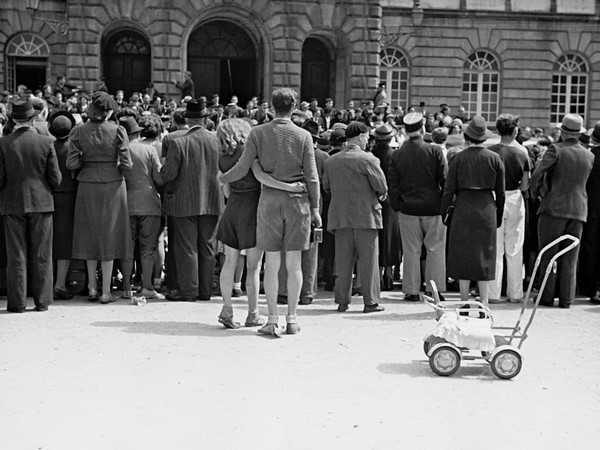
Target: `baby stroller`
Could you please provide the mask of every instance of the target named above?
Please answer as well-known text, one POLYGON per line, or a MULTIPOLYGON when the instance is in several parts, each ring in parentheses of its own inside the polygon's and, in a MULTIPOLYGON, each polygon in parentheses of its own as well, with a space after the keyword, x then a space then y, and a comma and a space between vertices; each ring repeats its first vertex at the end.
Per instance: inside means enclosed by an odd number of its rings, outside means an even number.
POLYGON ((538 255, 518 319, 514 327, 496 327, 490 309, 478 301, 440 301, 436 284, 431 280, 433 298, 424 295, 420 297, 436 311, 437 328, 424 337, 424 350, 429 359, 429 364, 433 372, 442 376, 450 376, 458 370, 462 360, 484 360, 490 363, 492 371, 500 379, 510 379, 518 375, 522 367, 521 347, 527 336, 548 278, 550 273, 554 269, 557 259, 580 244, 578 239, 570 235, 563 235, 543 248, 538 255), (537 296, 530 311, 529 319, 522 329, 521 326, 529 301, 534 281, 542 256, 553 247, 566 240, 570 240, 569 245, 559 251, 550 259, 537 296))

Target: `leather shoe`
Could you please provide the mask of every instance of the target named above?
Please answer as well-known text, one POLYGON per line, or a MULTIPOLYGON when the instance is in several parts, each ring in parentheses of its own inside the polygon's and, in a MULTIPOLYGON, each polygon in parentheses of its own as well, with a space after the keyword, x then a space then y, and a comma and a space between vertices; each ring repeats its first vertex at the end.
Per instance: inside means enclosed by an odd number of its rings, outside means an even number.
POLYGON ((571 303, 560 303, 559 301, 559 307, 563 309, 570 309, 571 305, 571 303))
POLYGON ((68 292, 68 291, 55 287, 54 286, 53 297, 54 299, 59 300, 69 300, 73 298, 73 295, 68 292))
POLYGON ((39 312, 43 312, 48 310, 48 305, 39 305, 35 307, 34 310, 39 312))
POLYGON ((9 312, 16 313, 24 313, 26 309, 25 307, 7 307, 7 311, 9 312))
POLYGON ((406 294, 403 299, 403 300, 408 301, 420 301, 420 298, 418 294, 406 294))
POLYGON ((299 300, 299 304, 302 305, 308 305, 312 303, 313 299, 313 298, 306 296, 305 297, 301 297, 299 300))
POLYGON ((363 311, 363 313, 367 313, 380 312, 385 310, 386 309, 382 306, 378 304, 373 304, 375 305, 365 305, 363 311))
POLYGON ((180 302, 195 302, 196 299, 191 297, 186 297, 181 295, 177 293, 172 293, 174 294, 167 294, 165 298, 169 301, 180 302))
POLYGON ((349 306, 348 304, 339 304, 337 308, 337 311, 340 312, 344 312, 348 310, 349 306))
MULTIPOLYGON (((195 300, 201 301, 209 301, 211 300, 211 296, 209 294, 208 296, 204 295, 199 295, 195 300)), ((194 300, 193 298, 191 301, 195 301, 194 300)))

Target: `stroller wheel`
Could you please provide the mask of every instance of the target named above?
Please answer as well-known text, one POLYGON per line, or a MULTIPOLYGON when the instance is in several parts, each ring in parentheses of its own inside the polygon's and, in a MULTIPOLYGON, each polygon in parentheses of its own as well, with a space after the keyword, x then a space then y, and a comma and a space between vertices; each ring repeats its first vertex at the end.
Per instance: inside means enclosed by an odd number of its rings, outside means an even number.
POLYGON ((502 379, 510 379, 518 375, 522 367, 522 358, 518 353, 512 350, 500 350, 494 357, 491 362, 491 368, 493 373, 498 377, 502 379))
POLYGON ((449 345, 443 345, 433 351, 429 359, 429 364, 433 372, 441 376, 449 376, 455 373, 460 366, 461 358, 460 353, 453 347, 449 345))

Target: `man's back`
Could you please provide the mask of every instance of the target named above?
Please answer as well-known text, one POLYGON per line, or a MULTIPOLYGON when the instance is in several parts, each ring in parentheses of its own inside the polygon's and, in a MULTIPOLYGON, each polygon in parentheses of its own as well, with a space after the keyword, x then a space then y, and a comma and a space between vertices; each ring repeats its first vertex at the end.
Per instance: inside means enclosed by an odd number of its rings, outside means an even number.
POLYGON ((326 161, 323 182, 325 191, 331 194, 331 201, 328 216, 328 230, 333 230, 345 228, 378 229, 382 228, 381 206, 377 197, 387 192, 385 176, 380 167, 378 159, 374 156, 359 149, 343 151, 332 156, 326 161))
POLYGON ((535 192, 539 191, 542 174, 546 174, 549 190, 543 198, 537 214, 546 214, 555 217, 585 221, 587 216, 587 196, 585 187, 594 162, 594 155, 575 140, 569 140, 564 142, 553 144, 547 150, 542 161, 535 171, 532 186, 535 192))
POLYGON ((193 127, 184 135, 175 139, 170 143, 167 157, 162 173, 166 184, 164 205, 166 214, 178 217, 183 217, 201 215, 218 215, 222 209, 222 198, 216 177, 218 170, 219 144, 217 137, 201 127, 193 127))
POLYGON ((62 178, 53 145, 54 138, 40 135, 30 128, 21 128, 16 130, 10 135, 0 139, 0 209, 3 214, 22 214, 36 212, 49 212, 54 210, 53 204, 52 188, 58 186, 62 178))
POLYGON ((249 135, 246 150, 251 154, 256 153, 263 170, 277 180, 285 182, 305 181, 307 186, 311 208, 317 208, 319 204, 319 183, 311 135, 309 132, 297 126, 289 119, 276 118, 269 123, 253 128, 249 135))
POLYGON ((517 190, 525 172, 529 172, 530 170, 529 157, 519 148, 501 143, 488 147, 490 150, 500 155, 504 163, 505 169, 505 191, 517 190))
POLYGON ((393 153, 388 176, 390 195, 390 201, 393 209, 408 215, 424 216, 429 215, 440 215, 441 198, 445 182, 445 160, 441 149, 426 143, 421 139, 409 139, 397 150, 393 153))

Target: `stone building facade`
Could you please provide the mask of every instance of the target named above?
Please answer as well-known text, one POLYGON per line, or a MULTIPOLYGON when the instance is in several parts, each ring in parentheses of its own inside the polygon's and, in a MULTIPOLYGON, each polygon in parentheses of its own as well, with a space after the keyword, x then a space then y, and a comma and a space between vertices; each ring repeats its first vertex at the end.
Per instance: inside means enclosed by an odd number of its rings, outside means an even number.
POLYGON ((499 112, 517 112, 528 125, 545 127, 560 121, 565 112, 580 112, 588 125, 600 118, 599 32, 600 8, 595 0, 137 0, 3 0, 0 16, 0 89, 14 90, 19 83, 34 89, 55 81, 56 74, 66 74, 68 81, 93 91, 100 75, 106 76, 109 90, 123 89, 128 94, 153 82, 157 91, 176 97, 180 93, 170 80, 181 80, 184 70, 192 70, 198 96, 219 93, 223 102, 236 93, 242 103, 252 96, 267 97, 276 86, 296 87, 303 99, 332 97, 339 108, 349 100, 372 99, 378 81, 385 81, 393 105, 410 106, 425 102, 429 111, 436 111, 445 102, 455 111, 462 103, 470 114, 481 113, 492 123, 499 112))

